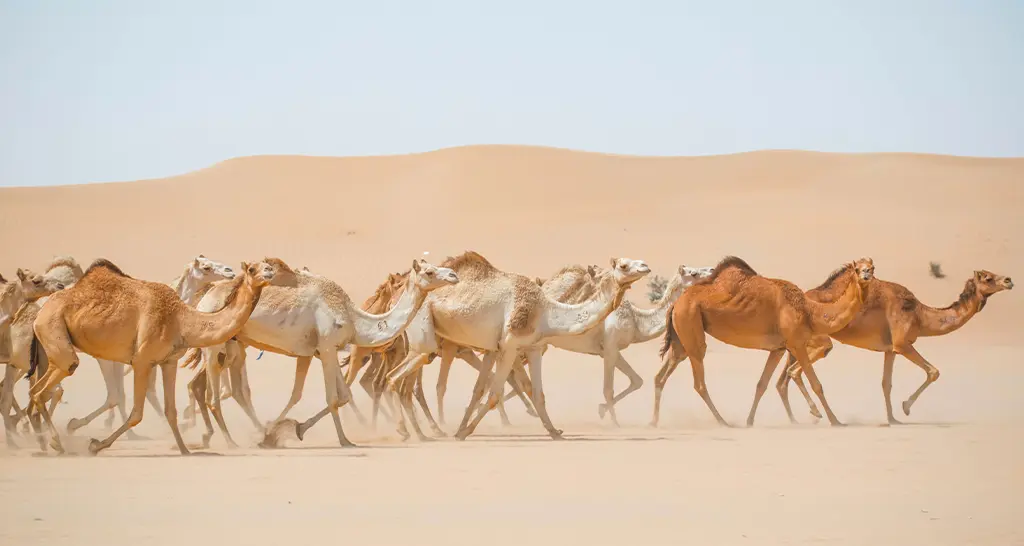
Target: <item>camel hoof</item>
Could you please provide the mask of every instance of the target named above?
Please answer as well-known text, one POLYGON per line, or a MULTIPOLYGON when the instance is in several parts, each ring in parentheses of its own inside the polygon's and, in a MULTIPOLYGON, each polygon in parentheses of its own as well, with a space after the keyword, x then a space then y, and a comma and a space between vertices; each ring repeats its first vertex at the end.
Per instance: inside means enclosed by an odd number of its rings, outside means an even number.
POLYGON ((905 415, 909 416, 910 414, 911 404, 910 406, 909 401, 904 401, 902 404, 902 408, 905 414, 905 415))
POLYGON ((69 435, 73 433, 84 425, 81 420, 76 418, 72 418, 68 423, 66 427, 66 430, 69 435))
POLYGON ((815 407, 810 408, 810 414, 816 419, 820 419, 823 417, 819 410, 815 407))
POLYGON ((837 420, 830 423, 831 426, 836 427, 847 427, 848 425, 837 420))
POLYGON ((905 423, 896 419, 892 417, 891 416, 888 420, 887 426, 895 426, 904 425, 905 423))
POLYGON ((469 432, 468 431, 460 430, 455 434, 454 438, 457 440, 461 441, 465 441, 468 436, 469 436, 469 432))
POLYGON ((91 439, 88 448, 88 453, 91 455, 96 455, 101 449, 101 442, 95 439, 91 439))
POLYGON ((648 425, 649 428, 655 428, 655 429, 659 427, 659 424, 657 420, 655 420, 648 423, 648 425))
POLYGON ((202 443, 203 449, 209 449, 210 445, 210 441, 212 437, 212 434, 203 434, 202 439, 202 443))
POLYGON ((598 410, 599 418, 602 419, 604 418, 606 413, 607 413, 607 405, 604 403, 602 403, 598 405, 598 410))
POLYGON ((447 438, 447 433, 442 430, 438 428, 432 431, 436 439, 437 438, 447 438))

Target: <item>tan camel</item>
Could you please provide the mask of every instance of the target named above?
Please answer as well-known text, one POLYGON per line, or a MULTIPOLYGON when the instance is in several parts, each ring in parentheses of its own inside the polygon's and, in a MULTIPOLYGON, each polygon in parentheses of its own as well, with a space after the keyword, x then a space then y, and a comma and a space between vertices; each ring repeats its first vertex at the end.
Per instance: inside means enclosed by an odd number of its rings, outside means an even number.
POLYGON ((504 394, 503 387, 514 365, 519 351, 524 351, 531 368, 532 402, 545 428, 553 439, 561 439, 562 431, 554 427, 547 412, 543 394, 541 344, 544 340, 559 336, 578 335, 601 323, 621 302, 626 290, 636 281, 649 273, 649 267, 643 261, 612 257, 610 272, 602 278, 598 292, 583 303, 574 305, 564 304, 546 297, 534 278, 499 270, 478 253, 470 251, 445 261, 444 265, 453 269, 460 275, 460 284, 442 289, 432 294, 407 331, 412 351, 403 364, 388 377, 391 392, 402 378, 413 375, 426 361, 426 357, 441 350, 437 342, 439 337, 461 346, 489 352, 496 363, 496 373, 489 374, 490 366, 484 366, 478 377, 472 398, 456 436, 459 440, 468 437, 490 409, 504 394), (470 423, 470 418, 474 409, 478 412, 470 423), (491 387, 485 392, 488 380, 491 387))
MULTIPOLYGON (((210 284, 218 280, 233 279, 235 274, 231 267, 207 258, 201 253, 186 264, 182 274, 173 280, 169 284, 179 299, 188 305, 194 307, 210 284)), ((104 412, 110 411, 106 422, 107 428, 111 428, 115 414, 115 409, 119 411, 123 422, 128 419, 124 378, 129 367, 122 363, 101 359, 97 359, 107 392, 106 399, 97 409, 82 418, 72 418, 67 425, 67 433, 72 433, 89 423, 104 412)), ((151 374, 146 397, 152 407, 160 414, 165 413, 156 394, 156 374, 151 374)), ((133 431, 129 430, 127 434, 134 437, 133 431)))
MULTIPOLYGON (((457 275, 451 269, 434 266, 420 259, 413 262, 408 286, 395 306, 383 314, 370 314, 357 307, 341 287, 326 277, 308 272, 294 271, 279 259, 270 259, 278 273, 278 279, 269 287, 247 323, 237 337, 243 345, 296 358, 296 372, 291 398, 274 423, 281 422, 300 399, 312 357, 319 358, 323 367, 328 412, 332 415, 341 446, 353 446, 344 434, 338 410, 352 399, 346 383, 341 379, 337 351, 350 344, 372 347, 385 345, 401 335, 430 292, 459 282, 457 275)), ((226 349, 222 346, 212 346, 202 355, 207 374, 207 390, 215 393, 220 391, 221 354, 226 349)), ((215 285, 198 304, 201 310, 215 309, 222 305, 222 291, 215 285)), ((210 409, 229 445, 234 444, 223 421, 218 396, 205 398, 212 401, 210 409)), ((192 351, 185 362, 194 362, 200 355, 192 351)), ((268 438, 260 445, 273 445, 268 432, 268 438)))
MULTIPOLYGON (((845 328, 831 334, 839 342, 871 351, 884 353, 882 386, 888 423, 901 424, 893 415, 891 400, 892 374, 895 355, 899 353, 926 372, 924 383, 901 405, 905 414, 909 416, 911 406, 925 389, 939 377, 939 371, 912 346, 918 338, 946 335, 960 328, 985 307, 988 297, 996 293, 1014 288, 1012 279, 984 270, 978 270, 968 279, 958 300, 946 307, 938 309, 923 304, 906 288, 896 283, 875 279, 867 284, 864 304, 861 310, 845 328)), ((777 387, 790 420, 796 422, 789 404, 787 385, 790 380, 795 380, 808 403, 812 414, 820 419, 820 412, 808 394, 800 376, 801 370, 790 354, 786 372, 779 377, 777 387)), ((831 337, 822 335, 813 337, 808 347, 809 365, 826 356, 832 349, 831 337)), ((806 293, 809 300, 826 301, 834 299, 836 290, 841 290, 840 283, 830 289, 817 289, 806 293)))
MULTIPOLYGON (((17 407, 14 397, 14 386, 18 379, 27 374, 30 367, 29 352, 31 341, 31 324, 39 307, 52 293, 74 284, 82 274, 81 268, 72 257, 55 257, 42 275, 23 269, 17 271, 17 281, 8 282, 0 276, 0 341, 0 364, 5 364, 5 372, 0 393, 0 411, 3 415, 8 446, 16 447, 12 438, 16 433, 17 420, 28 415, 17 407), (12 409, 16 410, 14 416, 9 415, 12 409)), ((62 391, 55 391, 50 410, 54 410, 62 395, 62 391)))
POLYGON ((133 408, 129 419, 103 441, 91 440, 88 451, 94 454, 107 448, 119 437, 142 420, 149 374, 154 366, 161 366, 164 391, 165 414, 181 454, 189 453, 178 431, 174 390, 178 360, 189 347, 204 347, 222 343, 237 334, 260 299, 263 289, 274 277, 274 269, 268 263, 242 264, 242 275, 233 280, 234 288, 225 308, 213 313, 199 312, 182 302, 168 285, 130 278, 108 260, 96 260, 75 285, 54 294, 40 310, 34 324, 35 342, 43 351, 31 350, 34 365, 42 356, 49 360, 49 369, 30 391, 30 404, 42 412, 56 449, 63 452, 58 434, 44 405, 53 387, 74 372, 79 363, 76 349, 98 358, 131 364, 134 376, 134 393, 133 408))
POLYGON ((859 311, 863 303, 864 286, 873 278, 874 268, 871 258, 864 258, 844 265, 835 271, 822 286, 853 279, 833 302, 823 303, 808 299, 796 285, 787 281, 759 276, 744 260, 730 255, 719 263, 710 276, 695 283, 680 296, 670 310, 662 351, 663 364, 655 379, 655 400, 652 426, 658 426, 661 393, 668 378, 682 360, 690 357, 695 388, 720 425, 730 426, 719 414, 708 393, 704 379, 705 333, 725 343, 739 347, 769 351, 769 355, 757 387, 746 425, 752 427, 758 404, 774 371, 787 349, 792 352, 803 367, 832 425, 841 425, 826 401, 821 385, 809 364, 806 347, 812 336, 833 333, 843 328, 859 311))

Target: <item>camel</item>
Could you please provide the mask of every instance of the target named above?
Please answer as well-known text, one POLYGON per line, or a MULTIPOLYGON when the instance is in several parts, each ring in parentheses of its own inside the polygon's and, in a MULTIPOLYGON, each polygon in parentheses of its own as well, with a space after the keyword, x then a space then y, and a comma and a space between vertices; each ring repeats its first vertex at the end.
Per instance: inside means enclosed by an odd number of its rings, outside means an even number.
MULTIPOLYGON (((377 348, 355 347, 342 363, 343 368, 347 363, 346 384, 351 385, 368 356, 369 364, 360 383, 373 400, 372 423, 375 428, 381 398, 387 389, 387 375, 402 363, 409 351, 409 337, 405 333, 391 344, 377 348)), ((484 365, 471 348, 460 346, 442 339, 437 339, 440 353, 427 354, 425 364, 442 355, 443 375, 438 381, 439 400, 443 401, 445 384, 451 362, 457 357, 471 365, 479 372, 484 365)), ((391 275, 364 304, 364 309, 370 310, 388 304, 392 305, 406 287, 408 276, 408 271, 391 275)), ((404 379, 397 390, 405 398, 415 397, 436 436, 446 436, 431 414, 422 389, 422 367, 415 372, 413 377, 404 379)), ((520 385, 510 377, 508 381, 513 386, 513 396, 519 395, 526 405, 528 413, 535 415, 520 385)), ((420 440, 430 440, 422 432, 413 413, 411 417, 413 427, 420 440)), ((409 436, 403 420, 398 420, 398 433, 407 440, 409 436)), ((498 405, 503 424, 510 424, 503 405, 498 405)), ((439 422, 444 423, 443 405, 438 405, 439 422)))
POLYGON ((202 313, 185 304, 168 285, 131 278, 107 259, 99 259, 94 262, 75 285, 53 294, 39 312, 33 326, 35 334, 31 355, 33 368, 45 357, 49 364, 46 373, 30 390, 30 404, 42 413, 52 437, 52 444, 58 452, 63 452, 59 436, 44 405, 53 387, 76 370, 79 363, 77 351, 108 360, 128 363, 133 367, 134 381, 133 408, 128 420, 103 441, 91 439, 88 450, 93 455, 109 447, 119 437, 142 420, 149 375, 154 366, 160 366, 163 378, 165 415, 181 455, 189 455, 177 425, 174 391, 178 359, 191 347, 205 347, 223 343, 238 333, 259 301, 264 288, 274 277, 274 269, 265 262, 253 264, 242 263, 242 275, 232 281, 233 287, 226 306, 214 313, 202 313))
MULTIPOLYGON (((18 408, 14 398, 14 387, 17 380, 29 371, 29 350, 31 342, 31 323, 37 310, 50 294, 74 284, 82 274, 81 268, 73 258, 62 256, 53 259, 43 274, 38 274, 26 269, 18 269, 16 282, 9 282, 0 277, 0 364, 5 364, 5 374, 0 395, 0 411, 3 415, 8 446, 16 447, 13 440, 17 420, 27 415, 18 408), (11 409, 15 409, 15 419, 10 416, 11 409)), ((54 410, 62 395, 59 391, 54 394, 50 410, 54 410)))
MULTIPOLYGON (((662 335, 666 328, 666 312, 684 290, 698 279, 709 276, 713 268, 680 266, 671 279, 663 295, 652 309, 640 309, 626 299, 604 320, 603 325, 591 329, 580 335, 552 338, 547 341, 550 345, 568 351, 602 357, 604 364, 604 403, 599 405, 598 412, 602 419, 607 412, 614 426, 619 426, 613 406, 643 385, 643 380, 622 356, 621 351, 633 344, 641 343, 662 335), (614 372, 617 368, 629 378, 631 384, 618 394, 614 393, 614 372)), ((594 280, 603 272, 596 266, 570 266, 562 269, 542 285, 543 292, 551 298, 564 303, 577 303, 591 294, 597 288, 594 280)))
POLYGON ((661 394, 669 377, 681 361, 690 357, 695 389, 720 425, 731 426, 719 414, 708 393, 704 379, 705 333, 725 343, 743 348, 765 350, 769 353, 747 420, 747 427, 752 426, 758 404, 774 371, 787 349, 795 356, 807 375, 833 426, 842 426, 827 403, 821 385, 809 364, 806 345, 813 336, 834 333, 847 325, 860 310, 863 303, 864 287, 874 276, 874 263, 869 257, 845 264, 833 272, 819 289, 843 282, 845 289, 831 302, 817 302, 804 296, 804 292, 791 282, 761 276, 743 260, 734 256, 727 256, 716 266, 711 275, 694 283, 677 299, 669 312, 661 355, 663 364, 655 379, 654 413, 651 425, 658 426, 661 394))
MULTIPOLYGON (((231 267, 209 259, 201 254, 191 260, 184 268, 183 273, 168 283, 179 299, 188 305, 194 307, 209 285, 216 280, 235 278, 235 274, 231 267)), ((111 428, 115 415, 115 407, 119 412, 123 421, 128 420, 124 382, 124 378, 129 368, 125 364, 101 359, 97 359, 107 392, 106 400, 94 411, 82 418, 73 418, 66 424, 69 435, 87 424, 106 411, 110 411, 106 423, 107 428, 111 428)), ((161 415, 163 411, 156 392, 156 375, 152 373, 146 397, 150 404, 161 415)), ((134 437, 133 431, 129 430, 127 434, 134 437)))
POLYGON ((429 354, 440 352, 438 338, 489 353, 487 359, 496 361, 496 373, 489 374, 490 365, 483 366, 478 376, 471 402, 455 437, 463 441, 470 435, 489 410, 504 394, 503 386, 512 370, 519 351, 524 351, 531 367, 532 403, 551 439, 562 439, 562 432, 553 425, 547 412, 543 394, 541 342, 552 337, 579 335, 601 323, 621 302, 627 289, 651 270, 643 261, 612 257, 610 271, 602 277, 597 291, 584 302, 573 305, 561 303, 546 296, 534 278, 499 270, 477 252, 468 251, 442 263, 456 271, 461 279, 458 285, 444 288, 432 294, 407 331, 412 351, 406 359, 387 379, 392 396, 400 380, 411 375, 424 365, 429 354), (487 398, 483 398, 487 381, 491 382, 487 398), (477 412, 471 423, 470 418, 475 408, 477 412))
MULTIPOLYGON (((899 353, 926 372, 925 382, 901 405, 905 414, 909 416, 911 407, 924 390, 939 378, 939 371, 912 346, 918 338, 946 335, 960 328, 985 307, 988 298, 995 293, 1014 288, 1012 279, 984 270, 977 270, 966 282, 958 300, 946 307, 938 309, 922 304, 905 286, 876 278, 867 284, 863 307, 850 323, 830 336, 814 336, 809 345, 809 365, 824 357, 832 350, 831 337, 844 344, 884 354, 882 386, 888 423, 894 425, 902 423, 894 417, 891 402, 892 373, 895 356, 899 353)), ((788 398, 788 382, 794 379, 807 401, 812 415, 820 419, 820 413, 808 394, 800 376, 801 371, 790 355, 785 372, 779 378, 777 388, 791 422, 795 422, 788 398)), ((808 291, 807 298, 825 302, 834 297, 834 290, 808 291)))
MULTIPOLYGON (((323 367, 328 412, 332 415, 339 442, 343 446, 353 446, 344 433, 338 410, 352 399, 346 382, 341 381, 337 351, 350 344, 369 347, 378 347, 389 343, 401 335, 430 292, 460 282, 458 277, 452 269, 432 265, 422 260, 413 261, 408 286, 397 303, 387 312, 380 314, 367 313, 355 305, 341 287, 326 277, 312 273, 293 270, 281 260, 272 258, 267 261, 274 264, 278 277, 266 290, 264 296, 236 338, 243 345, 296 358, 296 372, 291 398, 274 423, 281 422, 300 399, 308 370, 314 355, 320 360, 323 367)), ((226 347, 212 345, 202 357, 207 371, 207 387, 213 393, 219 392, 221 357, 226 347)), ((199 303, 200 310, 216 309, 223 304, 223 291, 215 284, 199 303)), ((229 445, 235 445, 223 421, 218 397, 212 397, 211 410, 229 445)), ((201 356, 195 349, 185 359, 192 363, 201 356)), ((262 445, 270 445, 268 438, 262 445)))

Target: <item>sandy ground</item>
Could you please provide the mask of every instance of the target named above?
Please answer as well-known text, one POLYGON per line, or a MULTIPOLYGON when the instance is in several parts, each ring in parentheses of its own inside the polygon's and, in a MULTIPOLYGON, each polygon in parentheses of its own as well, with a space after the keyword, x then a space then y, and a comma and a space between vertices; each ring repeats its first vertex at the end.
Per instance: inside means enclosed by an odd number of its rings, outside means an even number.
MULTIPOLYGON (((150 407, 138 431, 150 439, 119 442, 96 458, 37 456, 27 441, 21 450, 0 449, 0 544, 156 544, 354 540, 370 544, 555 542, 681 544, 1024 544, 1024 526, 1019 517, 1024 487, 1024 377, 1020 295, 1014 292, 994 296, 982 313, 954 335, 918 341, 917 349, 942 370, 942 378, 925 392, 902 427, 882 427, 881 356, 840 345, 818 369, 827 397, 847 428, 813 424, 796 389, 789 393, 802 425, 789 425, 773 388, 764 396, 754 428, 719 428, 692 388, 688 366, 681 366, 666 388, 660 429, 649 428, 657 341, 629 348, 624 354, 645 379, 645 386, 618 405, 621 429, 598 419, 601 373, 597 358, 550 350, 544 378, 550 413, 569 441, 553 443, 515 401, 508 403, 513 426, 505 429, 493 414, 469 441, 400 442, 389 422, 369 431, 345 413, 346 431, 361 447, 340 450, 329 419, 282 450, 260 450, 251 424, 232 401, 224 403, 228 423, 243 448, 231 450, 216 436, 208 457, 179 458, 165 424, 150 407)), ((162 180, 69 187, 0 190, 0 270, 8 277, 17 266, 41 268, 53 254, 70 254, 85 263, 103 255, 138 277, 168 281, 198 252, 229 263, 273 255, 333 277, 360 301, 384 278, 427 250, 435 257, 475 248, 504 269, 544 277, 566 263, 602 263, 615 254, 644 259, 665 276, 679 264, 711 265, 725 254, 739 254, 765 275, 786 278, 810 289, 842 262, 870 254, 879 277, 904 283, 929 305, 952 303, 972 269, 984 268, 1012 276, 1024 266, 1023 161, 902 155, 852 155, 776 152, 695 158, 634 158, 519 147, 472 147, 408 156, 353 159, 273 157, 235 159, 195 173, 162 180), (927 276, 928 261, 942 262, 947 279, 927 276)), ((766 354, 732 348, 712 340, 707 360, 710 393, 726 419, 742 425, 766 354)), ((273 418, 287 400, 294 365, 286 358, 249 351, 250 378, 260 418, 273 418)), ((101 375, 87 357, 67 386, 57 423, 90 412, 103 400, 101 375)), ((461 416, 474 376, 457 361, 445 401, 450 433, 461 416)), ((322 407, 322 374, 314 367, 293 417, 304 418, 322 407)), ((901 402, 923 380, 923 373, 901 357, 896 364, 894 399, 901 402)), ((106 433, 101 418, 79 433, 80 441, 106 433)), ((433 405, 436 369, 427 368, 427 397, 433 405)), ((629 298, 641 302, 647 287, 636 286, 629 298)), ((185 440, 197 443, 200 431, 191 429, 185 440)), ((368 398, 358 391, 357 402, 367 411, 368 398)))

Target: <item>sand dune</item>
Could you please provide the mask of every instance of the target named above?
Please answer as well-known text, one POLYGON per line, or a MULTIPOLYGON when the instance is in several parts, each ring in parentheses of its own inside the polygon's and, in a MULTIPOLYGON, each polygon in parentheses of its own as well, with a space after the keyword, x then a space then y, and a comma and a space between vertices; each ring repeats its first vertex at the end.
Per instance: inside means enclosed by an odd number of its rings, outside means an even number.
MULTIPOLYGON (((882 355, 840 346, 818 372, 838 416, 860 427, 789 426, 773 391, 765 395, 754 430, 719 430, 692 388, 688 368, 680 368, 666 390, 661 430, 648 430, 657 342, 631 348, 624 354, 648 382, 620 406, 621 430, 597 420, 601 371, 595 358, 549 351, 545 382, 552 417, 576 442, 553 444, 540 436, 541 427, 512 403, 513 430, 490 422, 469 442, 401 446, 387 424, 376 432, 354 428, 351 437, 369 448, 334 450, 333 430, 325 424, 300 446, 269 452, 256 449, 251 427, 233 402, 225 403, 229 423, 246 446, 221 458, 174 459, 165 425, 149 410, 140 430, 154 440, 119 443, 96 459, 35 459, 28 450, 0 450, 0 493, 11 506, 0 513, 0 543, 67 543, 71 537, 110 544, 237 540, 267 544, 334 536, 378 543, 458 543, 584 540, 593 543, 905 543, 913 544, 1024 543, 1024 528, 1016 516, 1024 487, 1024 417, 1020 294, 999 294, 963 329, 947 337, 921 340, 916 347, 944 373, 914 407, 914 427, 880 428, 884 415, 879 384, 882 355)), ((196 253, 229 263, 272 255, 330 276, 360 302, 390 272, 402 270, 427 250, 435 260, 472 248, 503 269, 544 277, 567 263, 606 263, 611 256, 641 258, 666 277, 680 264, 711 265, 728 253, 741 256, 760 272, 811 288, 842 262, 871 255, 878 277, 906 284, 923 302, 941 307, 955 300, 972 270, 983 268, 1015 277, 1024 266, 1024 159, 995 159, 905 154, 843 154, 773 151, 702 157, 632 157, 518 146, 472 146, 411 155, 346 158, 266 156, 231 159, 192 173, 162 179, 59 187, 0 189, 0 271, 9 276, 18 267, 42 268, 55 254, 71 254, 84 264, 105 256, 134 277, 170 281, 196 253), (929 261, 940 262, 948 277, 934 280, 928 273, 929 261)), ((766 355, 711 342, 707 360, 709 387, 725 417, 741 423, 766 355)), ((267 419, 280 410, 288 396, 292 363, 268 354, 249 371, 258 412, 267 419)), ((103 398, 99 373, 87 358, 68 386, 58 423, 93 409, 103 398)), ((459 416, 474 376, 456 364, 446 400, 450 422, 459 416)), ((899 358, 893 397, 902 401, 922 380, 921 371, 899 358)), ((305 417, 322 406, 323 387, 316 370, 294 415, 305 417)), ((643 303, 646 286, 635 286, 628 297, 643 303)), ((794 408, 809 423, 802 400, 793 392, 794 408)), ((436 369, 426 373, 431 402, 436 369)), ((102 434, 100 418, 87 431, 102 434)))

